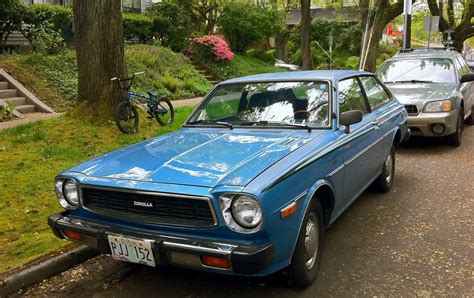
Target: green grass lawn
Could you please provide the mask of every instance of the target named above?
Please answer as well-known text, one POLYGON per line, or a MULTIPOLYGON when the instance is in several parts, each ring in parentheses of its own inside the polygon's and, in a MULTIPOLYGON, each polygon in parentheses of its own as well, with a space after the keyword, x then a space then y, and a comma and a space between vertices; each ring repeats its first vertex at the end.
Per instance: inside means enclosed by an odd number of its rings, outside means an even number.
POLYGON ((47 225, 47 217, 52 213, 62 211, 54 193, 53 181, 56 174, 78 163, 120 147, 139 142, 145 139, 179 129, 192 110, 192 107, 183 107, 176 110, 175 123, 166 127, 161 127, 155 122, 151 120, 147 121, 142 116, 139 133, 132 135, 123 135, 116 127, 114 122, 104 126, 98 126, 76 116, 65 115, 52 119, 20 126, 0 132, 0 272, 26 262, 50 251, 65 246, 68 242, 57 239, 47 225))

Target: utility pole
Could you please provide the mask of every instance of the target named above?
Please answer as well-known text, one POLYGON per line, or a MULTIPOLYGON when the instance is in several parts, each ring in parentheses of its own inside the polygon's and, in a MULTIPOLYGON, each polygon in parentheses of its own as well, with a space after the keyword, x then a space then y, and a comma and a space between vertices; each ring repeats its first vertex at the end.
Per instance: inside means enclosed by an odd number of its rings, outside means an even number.
POLYGON ((411 48, 411 28, 412 8, 412 0, 404 0, 404 13, 403 11, 404 17, 403 40, 403 49, 405 50, 411 48))

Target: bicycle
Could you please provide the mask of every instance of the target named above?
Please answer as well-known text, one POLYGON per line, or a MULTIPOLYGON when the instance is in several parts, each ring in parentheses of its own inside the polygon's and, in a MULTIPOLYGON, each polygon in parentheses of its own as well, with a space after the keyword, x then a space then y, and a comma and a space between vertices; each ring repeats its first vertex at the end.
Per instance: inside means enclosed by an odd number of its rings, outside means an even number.
POLYGON ((131 77, 123 79, 119 77, 111 78, 111 81, 117 81, 124 93, 126 100, 119 103, 115 110, 115 121, 120 131, 127 134, 138 132, 139 118, 137 107, 145 110, 148 114, 149 119, 154 118, 162 126, 172 123, 174 119, 174 109, 169 99, 165 97, 159 97, 151 92, 146 92, 146 95, 130 91, 136 75, 144 74, 144 72, 133 73, 131 77))

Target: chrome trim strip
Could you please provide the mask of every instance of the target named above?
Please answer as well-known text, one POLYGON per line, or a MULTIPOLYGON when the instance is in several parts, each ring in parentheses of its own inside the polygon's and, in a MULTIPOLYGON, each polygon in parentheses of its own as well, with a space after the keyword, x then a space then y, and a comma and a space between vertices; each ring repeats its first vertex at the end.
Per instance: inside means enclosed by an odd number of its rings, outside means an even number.
POLYGON ((300 194, 295 197, 292 201, 296 203, 298 203, 299 200, 305 197, 308 192, 308 190, 303 191, 301 194, 300 194))
POLYGON ((170 248, 187 249, 189 249, 205 253, 218 254, 224 255, 225 256, 229 256, 232 252, 232 250, 225 250, 217 249, 206 247, 199 246, 181 243, 170 242, 168 241, 163 241, 163 245, 164 245, 170 248))
POLYGON ((378 123, 381 125, 387 122, 393 118, 394 117, 398 115, 402 110, 403 109, 397 109, 399 110, 394 110, 386 112, 387 113, 380 115, 382 116, 377 117, 377 119, 384 118, 386 118, 378 123), (392 114, 394 115, 391 115, 392 114))
POLYGON ((330 173, 327 175, 330 177, 334 176, 337 173, 341 170, 345 168, 346 165, 344 163, 342 164, 330 173))
POLYGON ((213 221, 214 223, 209 226, 196 226, 190 225, 170 224, 153 222, 149 222, 145 220, 146 223, 157 225, 174 226, 183 227, 206 228, 217 226, 218 222, 216 214, 211 199, 208 197, 195 196, 175 194, 170 193, 156 192, 144 191, 129 189, 124 189, 108 187, 97 186, 89 185, 85 185, 79 184, 79 198, 80 206, 85 209, 93 213, 107 216, 116 217, 118 213, 126 216, 126 213, 112 211, 110 212, 97 212, 88 208, 84 206, 82 191, 83 188, 92 189, 96 189, 110 191, 114 191, 128 193, 148 195, 155 196, 162 196, 174 198, 184 198, 189 199, 206 201, 207 202, 211 212, 213 221))

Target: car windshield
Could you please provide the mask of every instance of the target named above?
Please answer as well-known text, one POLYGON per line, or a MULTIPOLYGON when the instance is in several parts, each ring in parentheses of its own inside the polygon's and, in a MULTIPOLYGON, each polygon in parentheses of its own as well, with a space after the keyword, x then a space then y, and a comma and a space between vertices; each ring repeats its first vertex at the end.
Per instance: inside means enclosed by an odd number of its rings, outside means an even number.
POLYGON ((261 82, 226 84, 217 87, 203 106, 195 112, 188 122, 187 125, 213 125, 240 126, 281 126, 315 128, 329 128, 329 84, 325 82, 305 82, 261 82))
POLYGON ((455 83, 456 81, 454 66, 450 59, 436 58, 429 58, 431 59, 401 60, 388 61, 381 67, 377 74, 382 81, 386 83, 418 83, 416 82, 424 83, 455 83))

